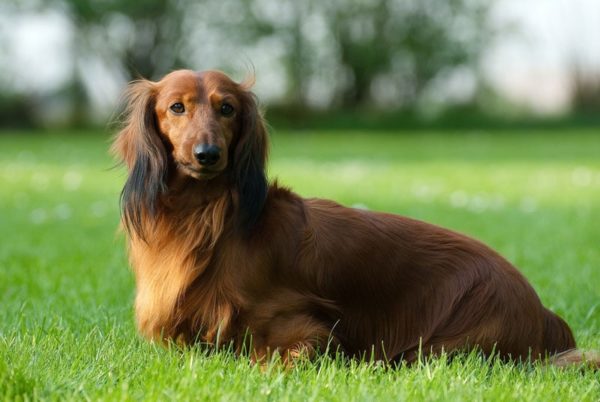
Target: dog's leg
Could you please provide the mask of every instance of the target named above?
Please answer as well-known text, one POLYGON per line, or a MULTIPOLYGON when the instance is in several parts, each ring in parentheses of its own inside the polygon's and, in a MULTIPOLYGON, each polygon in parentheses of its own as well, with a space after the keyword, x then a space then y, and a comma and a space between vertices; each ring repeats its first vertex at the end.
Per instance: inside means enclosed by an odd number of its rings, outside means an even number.
POLYGON ((253 333, 266 334, 258 338, 254 337, 254 343, 252 360, 262 366, 268 364, 275 355, 279 356, 283 364, 288 368, 293 367, 300 360, 312 360, 318 353, 335 352, 340 343, 332 334, 330 328, 309 315, 301 314, 290 317, 284 316, 275 318, 266 323, 266 328, 253 328, 253 333))

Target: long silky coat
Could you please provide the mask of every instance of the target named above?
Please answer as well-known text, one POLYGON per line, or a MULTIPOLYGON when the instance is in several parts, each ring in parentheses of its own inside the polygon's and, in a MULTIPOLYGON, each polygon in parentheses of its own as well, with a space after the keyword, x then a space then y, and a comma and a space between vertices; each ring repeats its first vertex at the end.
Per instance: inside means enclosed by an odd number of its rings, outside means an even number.
MULTIPOLYGON (((251 358, 261 361, 278 352, 286 362, 300 355, 313 356, 316 351, 340 350, 349 355, 376 359, 415 361, 420 349, 426 354, 479 348, 485 355, 494 351, 504 358, 538 358, 576 348, 572 332, 563 320, 543 306, 530 284, 507 260, 477 240, 443 228, 398 215, 347 208, 329 200, 304 199, 289 190, 267 182, 265 171, 268 144, 265 126, 249 85, 236 83, 218 71, 196 72, 185 70, 173 72, 158 82, 143 80, 132 83, 127 94, 127 119, 112 148, 128 167, 128 178, 122 193, 123 223, 128 235, 130 261, 135 274, 137 290, 135 306, 138 327, 142 334, 150 339, 233 345, 239 351, 251 339, 251 358)), ((581 359, 580 353, 572 351, 568 358, 581 359)))

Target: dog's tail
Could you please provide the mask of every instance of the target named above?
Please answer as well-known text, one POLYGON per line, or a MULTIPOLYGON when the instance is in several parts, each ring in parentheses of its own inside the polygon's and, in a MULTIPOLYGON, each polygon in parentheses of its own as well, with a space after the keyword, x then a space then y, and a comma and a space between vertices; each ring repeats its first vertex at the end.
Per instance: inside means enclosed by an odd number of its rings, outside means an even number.
POLYGON ((546 351, 554 355, 549 359, 549 363, 555 366, 562 367, 577 366, 593 368, 597 370, 600 369, 600 352, 596 351, 585 351, 577 349, 573 335, 569 327, 564 320, 552 312, 546 309, 545 312, 545 323, 544 342, 546 351))
POLYGON ((562 367, 572 367, 591 368, 595 370, 600 370, 600 352, 598 351, 590 350, 586 351, 578 349, 572 349, 556 354, 549 359, 549 363, 555 366, 562 367))

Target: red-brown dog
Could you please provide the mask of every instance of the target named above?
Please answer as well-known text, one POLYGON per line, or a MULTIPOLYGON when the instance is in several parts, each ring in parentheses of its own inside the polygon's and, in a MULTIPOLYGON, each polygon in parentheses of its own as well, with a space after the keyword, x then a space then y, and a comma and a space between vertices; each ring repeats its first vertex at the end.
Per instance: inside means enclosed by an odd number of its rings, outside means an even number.
MULTIPOLYGON (((415 361, 421 347, 424 354, 478 348, 487 354, 495 350, 502 358, 538 358, 576 348, 570 329, 561 318, 545 308, 528 282, 508 261, 482 243, 461 234, 406 217, 347 208, 329 200, 305 199, 286 189, 268 184, 265 174, 268 137, 254 97, 246 85, 236 83, 217 71, 175 71, 156 83, 144 80, 132 83, 128 92, 128 120, 114 142, 114 150, 128 167, 129 175, 122 193, 123 223, 129 235, 129 254, 137 282, 136 313, 139 329, 146 338, 233 345, 239 351, 250 334, 252 357, 260 361, 276 351, 285 361, 301 354, 311 356, 318 350, 339 349, 351 356, 364 356, 387 360, 415 361)), ((575 350, 562 355, 562 361, 580 361, 581 353, 575 350)))

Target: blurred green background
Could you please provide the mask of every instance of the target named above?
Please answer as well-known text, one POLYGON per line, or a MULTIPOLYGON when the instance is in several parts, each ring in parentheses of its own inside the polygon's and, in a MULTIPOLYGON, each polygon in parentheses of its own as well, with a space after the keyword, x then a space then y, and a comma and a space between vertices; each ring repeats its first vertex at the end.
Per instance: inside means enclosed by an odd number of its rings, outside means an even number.
POLYGON ((268 111, 268 117, 276 127, 317 128, 448 126, 459 127, 549 123, 596 125, 600 94, 600 4, 595 0, 520 1, 508 0, 305 0, 200 0, 4 0, 0 7, 0 126, 39 127, 103 126, 118 107, 119 96, 127 82, 140 76, 156 80, 171 70, 184 67, 198 70, 218 68, 240 79, 253 72, 257 78, 256 91, 268 111))

